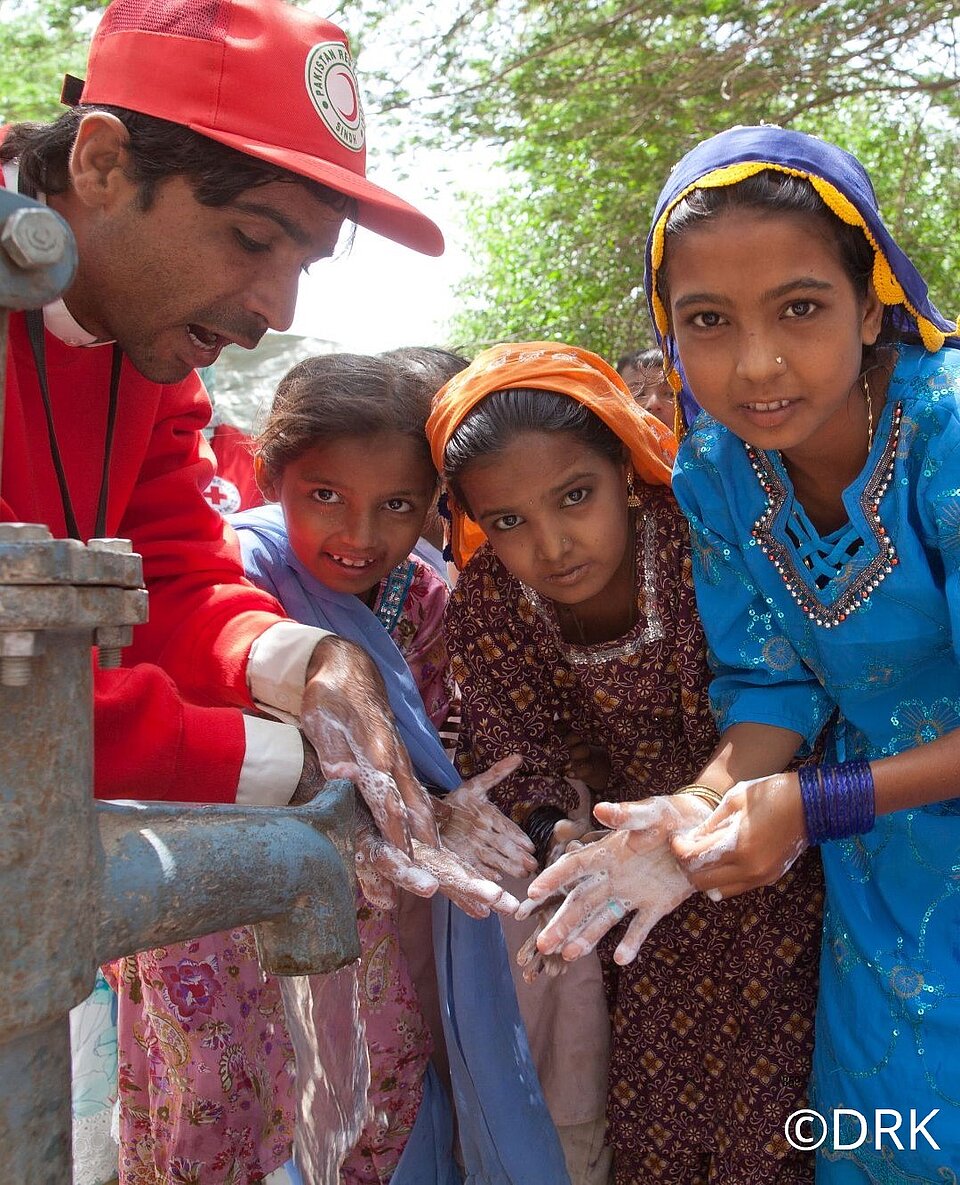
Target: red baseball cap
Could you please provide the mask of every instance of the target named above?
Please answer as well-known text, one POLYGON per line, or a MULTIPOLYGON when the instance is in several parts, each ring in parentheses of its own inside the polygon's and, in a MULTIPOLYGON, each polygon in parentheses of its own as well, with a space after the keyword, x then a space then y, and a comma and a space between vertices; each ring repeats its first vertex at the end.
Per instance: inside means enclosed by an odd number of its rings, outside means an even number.
POLYGON ((280 0, 115 0, 105 10, 92 41, 80 103, 118 106, 180 124, 223 144, 323 184, 356 200, 358 224, 427 255, 441 255, 445 245, 437 224, 403 200, 365 179, 365 120, 346 35, 337 26, 280 0))

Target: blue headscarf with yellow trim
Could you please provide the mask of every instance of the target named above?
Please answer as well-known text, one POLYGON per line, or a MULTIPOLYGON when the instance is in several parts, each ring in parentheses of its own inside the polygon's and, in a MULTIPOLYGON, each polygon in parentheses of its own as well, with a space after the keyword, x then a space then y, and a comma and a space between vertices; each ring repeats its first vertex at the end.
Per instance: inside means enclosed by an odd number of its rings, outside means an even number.
POLYGON ((882 303, 890 308, 893 327, 898 334, 918 335, 927 349, 934 352, 946 346, 960 348, 960 325, 945 318, 930 300, 926 283, 883 224, 870 178, 857 159, 842 149, 807 134, 773 126, 748 126, 732 128, 703 142, 686 154, 674 168, 659 197, 645 253, 645 288, 650 311, 663 352, 665 377, 679 396, 688 424, 697 410, 696 399, 685 383, 675 340, 669 331, 668 317, 656 289, 656 274, 663 261, 666 223, 675 206, 694 189, 731 186, 767 168, 807 179, 831 212, 847 224, 860 227, 874 251, 873 285, 882 303))

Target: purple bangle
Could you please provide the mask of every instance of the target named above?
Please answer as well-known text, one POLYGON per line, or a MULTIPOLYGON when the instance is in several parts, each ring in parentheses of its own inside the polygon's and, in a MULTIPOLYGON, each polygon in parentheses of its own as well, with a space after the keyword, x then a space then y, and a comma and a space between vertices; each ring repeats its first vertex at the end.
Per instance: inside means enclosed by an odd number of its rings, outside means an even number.
POLYGON ((834 765, 803 766, 798 771, 805 824, 811 846, 864 833, 873 828, 875 816, 875 798, 873 778, 869 763, 864 760, 856 760, 834 765))

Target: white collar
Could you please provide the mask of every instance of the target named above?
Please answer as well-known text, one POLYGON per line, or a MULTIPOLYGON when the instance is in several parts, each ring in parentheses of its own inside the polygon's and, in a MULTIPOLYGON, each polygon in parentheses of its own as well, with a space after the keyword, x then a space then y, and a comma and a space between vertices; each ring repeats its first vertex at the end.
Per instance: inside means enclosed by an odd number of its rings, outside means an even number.
MULTIPOLYGON (((47 331, 69 346, 85 347, 111 344, 99 340, 81 326, 70 312, 61 297, 43 308, 44 324, 47 331)), ((19 172, 17 161, 5 161, 2 168, 4 188, 17 193, 19 172)), ((45 204, 45 196, 39 193, 37 199, 45 204)))

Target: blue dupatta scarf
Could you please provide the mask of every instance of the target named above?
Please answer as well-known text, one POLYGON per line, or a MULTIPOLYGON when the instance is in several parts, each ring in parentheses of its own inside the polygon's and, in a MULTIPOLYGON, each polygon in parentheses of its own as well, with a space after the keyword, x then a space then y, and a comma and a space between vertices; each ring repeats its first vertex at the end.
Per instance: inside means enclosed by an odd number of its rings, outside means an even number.
MULTIPOLYGON (((433 899, 433 932, 441 1010, 451 1073, 459 1139, 466 1169, 466 1185, 570 1185, 561 1147, 546 1107, 519 1012, 498 917, 471 919, 438 893, 433 899)), ((451 791, 461 782, 425 712, 417 686, 398 648, 376 616, 357 596, 332 592, 311 575, 290 549, 280 506, 272 504, 228 517, 239 536, 247 577, 277 598, 292 619, 336 633, 362 646, 375 661, 383 677, 400 735, 421 780, 451 791)), ((452 1118, 444 1090, 431 1069, 415 1126, 392 1179, 392 1185, 456 1185, 461 1179, 452 1152, 452 1118)))
POLYGON ((827 208, 846 224, 860 227, 874 251, 873 284, 882 303, 890 308, 893 327, 898 334, 918 335, 929 352, 946 347, 960 348, 959 326, 940 313, 930 299, 925 281, 883 224, 870 177, 855 157, 834 145, 801 132, 766 125, 735 127, 705 140, 685 155, 672 171, 658 198, 652 228, 646 244, 644 283, 649 307, 663 353, 665 375, 679 397, 688 424, 699 409, 685 379, 666 311, 657 291, 656 278, 663 261, 667 220, 678 203, 694 189, 735 185, 766 168, 803 177, 811 183, 827 208))

